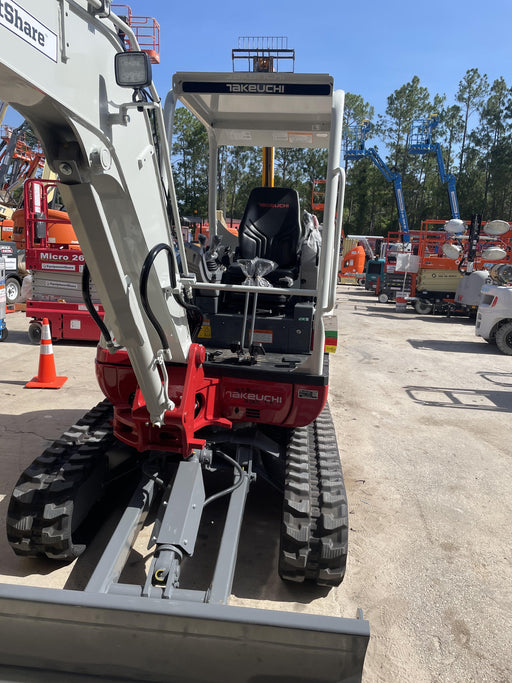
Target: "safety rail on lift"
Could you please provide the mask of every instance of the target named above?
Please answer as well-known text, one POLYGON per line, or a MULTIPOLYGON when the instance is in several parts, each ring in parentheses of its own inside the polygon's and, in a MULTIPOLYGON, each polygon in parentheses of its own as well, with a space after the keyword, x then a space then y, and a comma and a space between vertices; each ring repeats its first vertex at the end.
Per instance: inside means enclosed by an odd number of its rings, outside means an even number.
MULTIPOLYGON (((12 157, 14 159, 19 159, 25 161, 31 161, 36 154, 42 154, 42 149, 38 141, 34 137, 30 143, 23 131, 18 132, 16 142, 12 157)), ((2 139, 2 143, 0 143, 0 161, 6 153, 7 145, 16 130, 8 125, 4 124, 0 126, 0 138, 2 139)))
POLYGON ((25 120, 17 129, 3 124, 0 128, 0 200, 4 205, 12 206, 16 203, 12 193, 22 184, 25 179, 35 176, 44 166, 45 158, 44 153, 37 139, 28 133, 28 124, 25 120))
POLYGON ((312 211, 324 211, 325 203, 325 191, 326 179, 318 179, 313 181, 312 194, 312 211))
POLYGON ((72 227, 67 213, 63 210, 51 208, 52 201, 60 185, 59 181, 53 180, 29 179, 24 183, 24 206, 22 210, 24 214, 25 242, 28 257, 29 250, 50 248, 61 249, 67 248, 75 250, 79 249, 78 241, 72 227))
POLYGON ((288 47, 288 38, 284 36, 239 36, 237 48, 232 49, 232 58, 233 72, 282 72, 293 73, 295 65, 295 50, 288 47))
MULTIPOLYGON (((427 222, 422 222, 420 230, 413 230, 409 232, 411 248, 410 252, 414 255, 420 256, 420 259, 425 256, 437 254, 445 241, 447 236, 442 229, 438 230, 431 230, 425 223, 427 222)), ((388 233, 384 250, 383 250, 386 255, 391 251, 396 251, 390 245, 403 243, 403 234, 399 231, 392 232, 388 233)), ((439 222, 444 225, 444 221, 439 222)))
POLYGON ((367 137, 372 128, 372 123, 368 120, 364 120, 362 123, 347 127, 343 133, 343 142, 345 158, 348 160, 356 160, 367 156, 365 145, 367 137))
MULTIPOLYGON (((147 53, 152 64, 160 64, 160 27, 157 21, 153 17, 133 15, 129 6, 124 4, 113 4, 111 7, 115 12, 132 30, 142 51, 147 53)), ((121 35, 128 50, 133 49, 128 36, 121 35)))
POLYGON ((393 289, 397 287, 408 292, 408 299, 414 299, 416 295, 416 287, 419 270, 423 267, 443 267, 452 269, 456 268, 451 261, 442 255, 442 245, 446 239, 446 234, 441 231, 431 231, 424 229, 409 231, 410 245, 404 250, 403 237, 402 232, 390 232, 383 247, 381 256, 385 259, 384 272, 388 289, 393 289), (409 257, 406 261, 400 261, 402 255, 409 257), (410 261, 411 257, 417 260, 415 265, 410 261))
MULTIPOLYGON (((442 252, 442 246, 453 236, 444 231, 445 220, 432 219, 428 219, 421 222, 420 229, 409 231, 411 243, 411 253, 420 257, 420 262, 426 257, 440 257, 445 258, 442 252)), ((390 244, 403 241, 403 234, 400 232, 390 232, 387 237, 386 244, 386 252, 390 244)))

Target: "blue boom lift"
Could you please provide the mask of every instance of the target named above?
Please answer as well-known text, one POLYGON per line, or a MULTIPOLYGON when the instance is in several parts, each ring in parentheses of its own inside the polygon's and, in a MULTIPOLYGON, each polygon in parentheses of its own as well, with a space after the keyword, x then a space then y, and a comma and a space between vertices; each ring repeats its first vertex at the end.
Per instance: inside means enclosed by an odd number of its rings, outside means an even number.
POLYGON ((446 172, 440 143, 432 143, 432 132, 439 122, 439 116, 435 114, 425 118, 417 119, 413 121, 410 132, 408 152, 411 154, 423 154, 435 152, 441 181, 443 184, 447 183, 451 215, 453 219, 460 219, 460 215, 456 190, 456 179, 454 175, 446 172))
POLYGON ((371 121, 365 120, 361 124, 348 128, 344 136, 344 155, 346 160, 351 161, 356 161, 362 158, 370 158, 374 164, 382 173, 386 180, 393 183, 398 213, 400 227, 403 237, 404 243, 410 244, 409 230, 403 195, 401 176, 397 171, 391 171, 379 155, 375 148, 366 149, 365 144, 366 138, 372 127, 371 121))

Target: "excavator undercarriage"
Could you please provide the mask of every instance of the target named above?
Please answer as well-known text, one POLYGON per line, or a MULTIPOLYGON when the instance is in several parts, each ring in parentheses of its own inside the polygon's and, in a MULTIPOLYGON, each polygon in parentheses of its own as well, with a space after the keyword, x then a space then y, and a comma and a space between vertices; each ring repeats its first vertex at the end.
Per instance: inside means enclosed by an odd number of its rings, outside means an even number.
POLYGON ((220 434, 210 442, 213 453, 171 463, 158 452, 141 454, 117 442, 112 433, 113 406, 105 400, 51 445, 20 477, 10 501, 7 522, 9 542, 16 553, 25 557, 46 556, 55 560, 74 560, 84 552, 88 540, 104 521, 104 515, 91 514, 98 506, 103 513, 115 483, 118 506, 120 480, 131 496, 83 591, 0 586, 0 627, 6 635, 0 647, 0 673, 15 677, 22 661, 24 674, 55 676, 59 674, 99 676, 104 680, 212 681, 358 681, 368 638, 366 621, 227 606, 235 573, 236 551, 251 481, 258 476, 284 488, 278 570, 283 579, 297 582, 312 581, 321 586, 338 586, 344 575, 347 549, 348 511, 333 423, 328 408, 309 426, 258 434, 253 430, 240 430, 233 441, 223 443, 220 434), (204 588, 187 588, 186 559, 193 555, 204 507, 222 496, 229 498, 212 574, 204 588), (149 545, 154 551, 144 583, 129 583, 123 575, 139 531, 154 510, 158 510, 149 545), (209 476, 215 476, 224 465, 222 489, 206 493, 209 476), (134 471, 142 475, 139 481, 133 478, 134 471), (112 644, 105 651, 105 638, 112 644))

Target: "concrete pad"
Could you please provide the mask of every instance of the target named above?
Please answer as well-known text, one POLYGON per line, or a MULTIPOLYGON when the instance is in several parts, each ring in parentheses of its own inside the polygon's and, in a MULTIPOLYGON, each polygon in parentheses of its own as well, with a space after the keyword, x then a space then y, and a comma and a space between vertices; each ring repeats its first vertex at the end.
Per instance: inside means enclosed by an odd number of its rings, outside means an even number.
MULTIPOLYGON (((386 683, 390 681, 439 682, 495 682, 512 680, 512 588, 510 549, 512 545, 512 511, 509 425, 512 408, 512 360, 474 335, 474 323, 466 317, 418 316, 410 306, 404 314, 356 286, 339 286, 337 300, 340 329, 337 353, 331 358, 330 406, 336 425, 349 502, 350 527, 347 575, 342 585, 331 591, 281 582, 277 574, 280 497, 259 485, 251 492, 233 590, 232 604, 350 617, 361 606, 373 632, 365 664, 364 683, 386 683)), ((0 345, 1 374, 0 385, 0 528, 4 528, 6 506, 14 483, 23 469, 77 419, 103 398, 94 378, 95 344, 54 343, 57 373, 70 377, 60 390, 26 390, 23 385, 37 372, 39 348, 29 344, 26 332, 28 324, 23 312, 8 315, 9 338, 0 345)), ((55 587, 82 588, 98 553, 95 546, 70 567, 16 558, 0 532, 0 578, 2 582, 55 587)), ((149 559, 143 543, 135 551, 129 571, 138 572, 149 559)), ((207 520, 213 537, 218 531, 219 520, 213 505, 207 520)), ((208 563, 208 540, 200 537, 196 553, 208 563)), ((101 546, 111 527, 106 523, 97 544, 101 546)))

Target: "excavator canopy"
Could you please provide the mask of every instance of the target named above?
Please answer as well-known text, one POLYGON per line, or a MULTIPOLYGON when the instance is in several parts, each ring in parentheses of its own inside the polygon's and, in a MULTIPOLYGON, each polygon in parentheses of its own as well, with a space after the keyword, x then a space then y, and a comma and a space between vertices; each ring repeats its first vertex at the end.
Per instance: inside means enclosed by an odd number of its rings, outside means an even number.
POLYGON ((276 147, 297 147, 328 148, 331 128, 332 112, 333 78, 326 74, 272 73, 194 73, 178 72, 173 79, 173 90, 178 99, 215 135, 217 145, 276 147))

